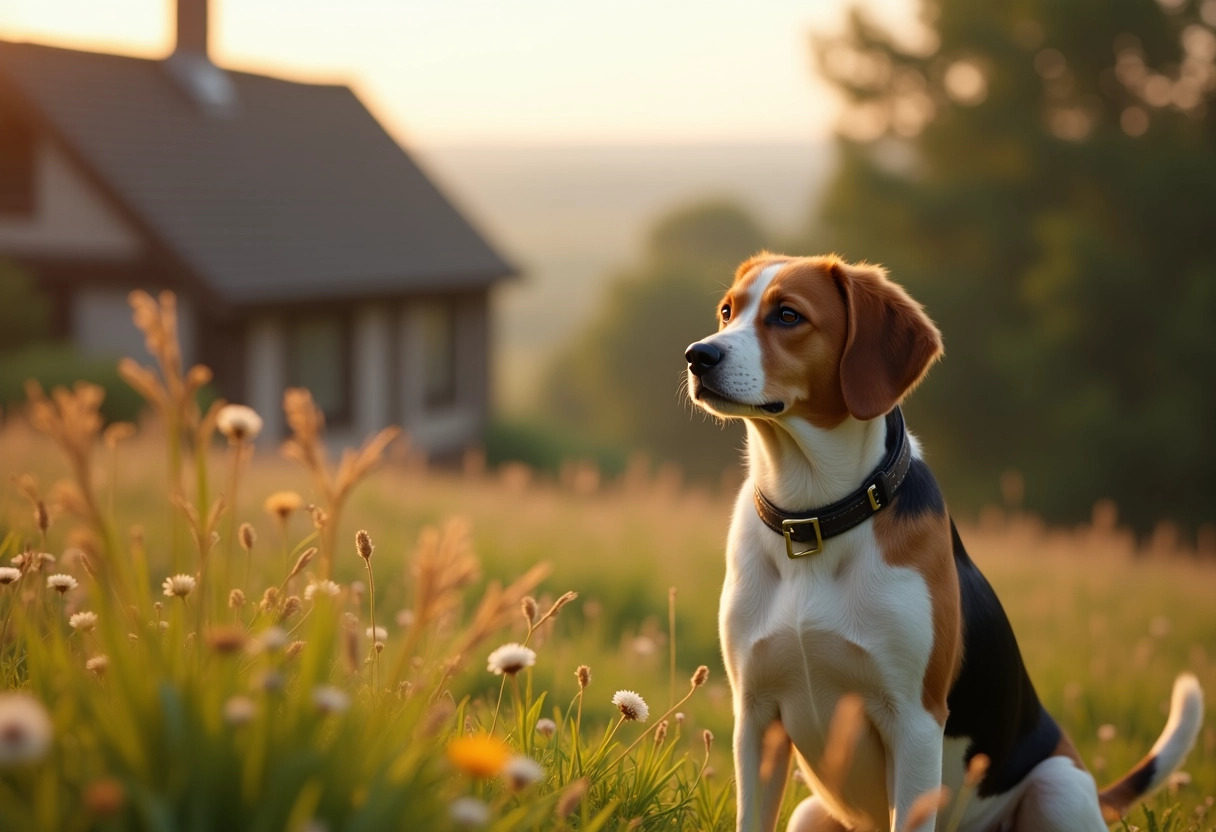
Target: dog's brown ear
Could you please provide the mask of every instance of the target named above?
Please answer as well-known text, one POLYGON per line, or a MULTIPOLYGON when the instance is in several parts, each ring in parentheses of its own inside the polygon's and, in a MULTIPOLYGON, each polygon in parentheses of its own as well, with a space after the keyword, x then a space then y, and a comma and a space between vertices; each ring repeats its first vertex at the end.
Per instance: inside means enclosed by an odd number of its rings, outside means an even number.
POLYGON ((840 375, 843 397, 850 414, 861 421, 876 418, 891 410, 917 385, 934 361, 943 354, 941 335, 922 307, 899 286, 888 279, 880 267, 865 265, 849 265, 838 261, 832 265, 832 273, 844 296, 848 319, 846 340, 840 363, 840 375))

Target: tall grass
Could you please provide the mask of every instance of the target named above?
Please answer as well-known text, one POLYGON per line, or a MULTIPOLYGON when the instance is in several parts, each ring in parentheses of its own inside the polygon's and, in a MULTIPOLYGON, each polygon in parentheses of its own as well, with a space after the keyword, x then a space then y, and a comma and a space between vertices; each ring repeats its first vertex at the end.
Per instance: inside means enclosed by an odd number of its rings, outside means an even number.
MULTIPOLYGON (((392 433, 382 434, 332 468, 319 414, 304 390, 290 393, 286 404, 293 433, 285 458, 253 445, 257 423, 196 403, 201 370, 182 370, 171 346, 171 302, 139 298, 136 305, 159 368, 123 368, 158 405, 146 424, 103 430, 96 388, 32 393, 31 410, 0 429, 0 458, 14 476, 0 499, 0 564, 20 563, 18 578, 0 586, 0 689, 20 692, 0 695, 0 829, 566 829, 731 829, 734 813, 728 742, 731 708, 717 652, 715 620, 729 499, 633 468, 613 483, 579 473, 554 483, 517 467, 442 472, 420 466, 392 433), (47 584, 50 574, 68 574, 77 585, 60 593, 47 584)), ((1049 530, 1025 516, 993 514, 963 534, 1007 606, 1038 689, 1099 777, 1109 780, 1138 760, 1159 732, 1173 675, 1185 667, 1216 691, 1216 569, 1173 547, 1147 555, 1105 515, 1080 529, 1049 530)), ((1216 721, 1209 724, 1182 777, 1130 820, 1143 829, 1208 830, 1216 777, 1216 721)), ((788 788, 786 812, 807 793, 797 780, 788 788)))

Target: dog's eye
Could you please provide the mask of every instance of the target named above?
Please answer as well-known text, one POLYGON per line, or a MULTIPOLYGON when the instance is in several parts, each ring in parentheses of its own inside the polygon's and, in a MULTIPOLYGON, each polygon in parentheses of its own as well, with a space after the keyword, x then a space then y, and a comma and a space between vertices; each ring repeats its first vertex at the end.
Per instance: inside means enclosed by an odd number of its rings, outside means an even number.
POLYGON ((724 304, 720 310, 720 316, 723 321, 728 321, 731 316, 731 308, 729 304, 724 304))
POLYGON ((792 325, 797 323, 802 319, 798 312, 788 307, 781 307, 778 311, 778 318, 781 323, 787 325, 792 325))

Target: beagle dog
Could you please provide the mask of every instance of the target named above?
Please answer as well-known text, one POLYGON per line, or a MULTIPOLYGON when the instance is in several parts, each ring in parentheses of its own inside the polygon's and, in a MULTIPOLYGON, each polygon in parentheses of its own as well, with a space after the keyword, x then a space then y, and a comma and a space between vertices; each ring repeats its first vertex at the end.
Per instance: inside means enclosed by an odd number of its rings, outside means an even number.
POLYGON ((738 830, 769 832, 775 827, 793 758, 814 793, 796 807, 788 825, 791 832, 945 831, 1100 832, 1181 765, 1200 728, 1204 700, 1196 678, 1186 673, 1175 682, 1168 724, 1148 755, 1117 783, 1099 792, 1072 744, 1039 702, 1008 620, 991 587, 968 556, 916 439, 906 431, 899 405, 942 353, 941 335, 918 303, 876 266, 848 264, 834 256, 799 258, 763 253, 743 263, 718 307, 719 330, 687 348, 689 395, 698 406, 723 419, 745 420, 749 471, 730 525, 719 619, 721 643, 733 697, 738 830), (832 719, 843 699, 855 709, 851 754, 828 741, 839 734, 832 719))

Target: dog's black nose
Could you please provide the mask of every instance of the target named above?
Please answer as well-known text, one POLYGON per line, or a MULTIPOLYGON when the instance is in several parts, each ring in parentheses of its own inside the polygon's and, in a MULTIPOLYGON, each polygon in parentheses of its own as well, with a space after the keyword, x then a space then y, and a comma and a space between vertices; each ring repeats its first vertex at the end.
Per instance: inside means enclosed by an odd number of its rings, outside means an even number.
POLYGON ((704 342, 696 342, 688 347, 685 354, 691 372, 695 375, 699 376, 716 366, 725 355, 719 348, 704 342))

